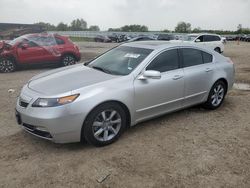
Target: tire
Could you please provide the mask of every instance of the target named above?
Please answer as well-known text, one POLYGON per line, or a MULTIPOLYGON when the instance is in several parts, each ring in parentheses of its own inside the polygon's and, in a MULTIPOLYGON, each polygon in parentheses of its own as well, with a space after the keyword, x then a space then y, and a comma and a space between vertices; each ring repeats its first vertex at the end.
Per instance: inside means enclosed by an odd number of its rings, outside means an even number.
POLYGON ((89 143, 95 146, 99 147, 107 145, 112 143, 116 141, 121 135, 124 131, 126 126, 126 114, 124 110, 121 106, 116 103, 112 102, 108 103, 106 103, 102 104, 97 107, 89 114, 84 123, 82 130, 82 137, 89 143))
POLYGON ((214 110, 220 107, 222 104, 226 95, 227 89, 225 83, 222 81, 217 81, 213 86, 210 91, 209 94, 207 101, 205 102, 203 106, 207 109, 214 110))
POLYGON ((219 53, 221 53, 221 51, 219 47, 217 47, 213 50, 219 53))
POLYGON ((67 66, 76 64, 76 59, 73 55, 67 54, 63 56, 61 61, 61 65, 63 66, 67 66))
POLYGON ((3 73, 8 73, 13 72, 15 71, 17 67, 15 62, 14 59, 10 58, 1 58, 0 61, 0 72, 3 73))

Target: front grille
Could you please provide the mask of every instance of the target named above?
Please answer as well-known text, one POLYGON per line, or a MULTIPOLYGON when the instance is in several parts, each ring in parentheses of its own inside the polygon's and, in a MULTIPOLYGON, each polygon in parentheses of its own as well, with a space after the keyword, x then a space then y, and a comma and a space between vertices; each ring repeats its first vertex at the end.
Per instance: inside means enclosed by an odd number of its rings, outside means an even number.
POLYGON ((19 104, 21 105, 19 106, 26 108, 27 107, 29 103, 25 102, 20 100, 19 104))
POLYGON ((37 127, 29 124, 23 123, 23 126, 25 129, 26 130, 29 132, 44 138, 51 139, 52 137, 50 133, 46 131, 39 130, 36 128, 37 127))

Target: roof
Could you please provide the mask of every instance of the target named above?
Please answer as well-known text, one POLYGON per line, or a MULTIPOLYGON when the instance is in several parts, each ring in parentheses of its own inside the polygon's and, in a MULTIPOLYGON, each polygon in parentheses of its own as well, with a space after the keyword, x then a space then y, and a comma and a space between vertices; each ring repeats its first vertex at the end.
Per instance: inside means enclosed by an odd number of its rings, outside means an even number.
POLYGON ((159 41, 155 40, 157 41, 143 41, 131 42, 122 44, 122 46, 136 47, 140 48, 153 49, 151 50, 162 49, 167 48, 184 46, 185 47, 197 47, 201 48, 201 45, 199 45, 195 43, 189 42, 185 42, 176 40, 170 41, 159 41))

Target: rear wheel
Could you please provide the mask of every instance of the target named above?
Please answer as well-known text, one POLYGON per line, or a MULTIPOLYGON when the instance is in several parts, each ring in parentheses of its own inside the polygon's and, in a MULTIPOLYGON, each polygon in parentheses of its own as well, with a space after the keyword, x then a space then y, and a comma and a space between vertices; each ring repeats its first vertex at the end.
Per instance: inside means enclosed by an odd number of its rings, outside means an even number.
POLYGON ((214 49, 216 52, 221 53, 221 51, 219 47, 218 47, 214 49))
POLYGON ((96 146, 104 146, 112 143, 117 140, 125 129, 126 125, 126 116, 125 112, 121 106, 115 103, 106 103, 99 106, 92 111, 88 116, 83 126, 83 132, 82 136, 84 136, 85 140, 89 143, 96 146))
POLYGON ((73 55, 67 54, 68 55, 64 55, 62 59, 62 64, 63 66, 67 66, 76 64, 76 59, 73 55))
POLYGON ((5 73, 14 72, 16 69, 16 65, 13 59, 9 58, 4 58, 0 59, 0 71, 1 73, 5 73))
POLYGON ((205 104, 204 105, 205 108, 214 110, 215 109, 219 108, 223 102, 226 94, 226 86, 224 82, 223 81, 219 81, 215 83, 210 91, 208 98, 205 104))

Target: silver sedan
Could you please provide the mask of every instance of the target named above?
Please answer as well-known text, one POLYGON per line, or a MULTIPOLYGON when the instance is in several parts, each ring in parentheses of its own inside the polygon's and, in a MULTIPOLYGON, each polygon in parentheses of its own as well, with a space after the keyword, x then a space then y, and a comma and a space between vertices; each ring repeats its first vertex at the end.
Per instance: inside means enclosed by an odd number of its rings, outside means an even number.
POLYGON ((16 116, 18 122, 24 130, 36 136, 59 143, 77 142, 84 140, 96 146, 103 146, 111 143, 118 139, 127 127, 132 126, 140 122, 168 113, 195 105, 202 104, 205 108, 213 110, 221 106, 227 92, 232 86, 234 82, 234 64, 230 59, 225 57, 214 51, 190 44, 153 41, 143 41, 123 44, 107 52, 88 63, 75 65, 52 70, 38 75, 32 78, 22 89, 16 105, 16 116))

